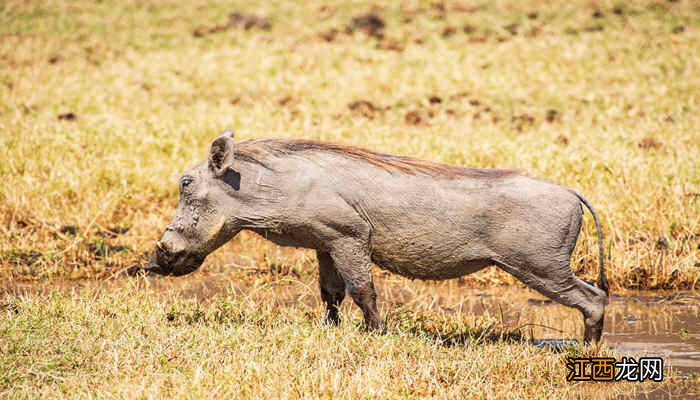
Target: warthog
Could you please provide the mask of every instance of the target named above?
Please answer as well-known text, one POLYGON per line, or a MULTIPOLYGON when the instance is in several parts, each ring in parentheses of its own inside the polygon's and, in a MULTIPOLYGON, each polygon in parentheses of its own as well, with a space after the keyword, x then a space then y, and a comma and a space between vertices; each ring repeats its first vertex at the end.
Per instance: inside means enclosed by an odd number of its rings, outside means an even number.
POLYGON ((255 140, 235 143, 233 133, 225 132, 212 143, 208 160, 184 174, 180 181, 180 199, 174 216, 159 241, 153 257, 146 269, 159 274, 179 276, 193 272, 201 265, 206 256, 245 229, 255 232, 277 244, 315 249, 318 257, 321 296, 326 306, 326 321, 339 324, 338 309, 347 292, 363 311, 366 327, 371 330, 383 330, 383 324, 376 306, 376 296, 371 273, 372 264, 410 278, 439 280, 459 277, 495 265, 512 274, 531 288, 560 303, 580 310, 585 318, 585 342, 600 340, 608 288, 604 272, 602 235, 598 218, 590 204, 574 190, 525 176, 513 170, 477 169, 463 168, 317 141, 279 139, 255 140), (596 286, 575 277, 570 268, 570 259, 580 231, 583 211, 581 203, 587 206, 594 217, 598 235, 600 276, 596 286))

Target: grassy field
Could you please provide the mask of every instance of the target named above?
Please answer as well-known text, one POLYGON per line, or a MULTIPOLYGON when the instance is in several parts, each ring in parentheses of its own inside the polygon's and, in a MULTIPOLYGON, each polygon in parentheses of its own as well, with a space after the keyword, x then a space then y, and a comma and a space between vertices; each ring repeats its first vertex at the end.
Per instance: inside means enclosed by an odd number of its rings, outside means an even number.
MULTIPOLYGON (((129 266, 142 263, 175 209, 179 173, 205 158, 211 140, 225 128, 235 128, 238 138, 289 137, 321 139, 464 166, 514 168, 576 189, 590 200, 602 217, 609 281, 616 293, 627 289, 700 289, 700 4, 693 1, 550 1, 406 2, 383 6, 378 2, 256 2, 187 0, 144 3, 133 1, 1 1, 0 10, 0 281, 7 287, 32 280, 46 284, 85 279, 109 279, 110 285, 74 293, 61 290, 6 297, 0 307, 0 382, 8 395, 125 396, 224 396, 238 388, 251 397, 344 396, 551 397, 629 393, 644 385, 570 385, 564 382, 562 356, 501 340, 447 348, 395 322, 389 336, 363 336, 350 321, 336 331, 319 326, 320 307, 290 307, 278 311, 268 297, 245 301, 227 291, 203 303, 154 294, 142 278, 128 278, 129 266), (372 11, 386 26, 353 26, 352 18, 372 11), (256 14, 256 18, 228 18, 231 12, 256 14), (84 338, 66 345, 61 336, 84 338), (514 359, 529 362, 516 372, 514 359)), ((315 263, 310 251, 279 248, 245 232, 208 258, 198 275, 225 274, 257 286, 261 270, 267 280, 278 281, 289 275, 313 278, 315 263)), ((588 216, 572 264, 579 276, 596 280, 596 236, 588 216)), ((511 276, 492 268, 461 280, 462 285, 514 284, 511 276)), ((404 324, 418 323, 414 314, 404 324)), ((477 318, 474 327, 489 323, 477 318)))
MULTIPOLYGON (((389 332, 383 336, 362 332, 361 312, 348 301, 343 306, 341 327, 328 327, 321 322, 321 306, 312 274, 292 278, 256 272, 246 276, 208 276, 204 279, 139 279, 91 284, 57 290, 56 286, 17 287, 0 297, 0 397, 141 398, 481 398, 643 398, 650 393, 659 398, 693 398, 700 386, 700 375, 682 376, 667 370, 663 383, 566 383, 565 356, 595 355, 621 357, 612 351, 574 346, 561 353, 527 344, 532 328, 536 337, 543 337, 538 324, 560 328, 567 334, 581 335, 582 325, 579 313, 561 306, 544 310, 530 306, 523 309, 523 292, 494 292, 504 303, 475 318, 474 309, 463 300, 465 289, 449 283, 431 289, 398 277, 379 275, 380 309, 385 313, 389 332)), ((608 314, 609 319, 624 317, 608 314)))

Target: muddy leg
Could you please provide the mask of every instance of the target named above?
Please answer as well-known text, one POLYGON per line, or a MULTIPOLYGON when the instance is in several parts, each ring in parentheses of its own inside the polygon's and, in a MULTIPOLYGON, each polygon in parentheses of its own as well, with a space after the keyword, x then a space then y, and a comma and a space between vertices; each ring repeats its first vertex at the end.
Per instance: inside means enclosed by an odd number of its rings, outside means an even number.
POLYGON ((347 291, 353 299, 356 304, 362 309, 367 330, 383 332, 385 329, 381 320, 376 304, 376 294, 373 283, 371 272, 371 261, 369 256, 362 243, 341 243, 331 250, 331 257, 339 273, 342 277, 347 291))
POLYGON ((583 314, 585 327, 584 340, 586 343, 599 342, 602 336, 604 323, 604 313, 607 300, 607 296, 604 291, 579 279, 577 283, 581 291, 588 293, 589 302, 587 306, 582 308, 581 311, 583 314))
POLYGON ((601 338, 603 330, 604 314, 607 296, 604 291, 579 279, 572 274, 568 261, 565 266, 544 267, 522 266, 517 268, 503 263, 499 263, 502 268, 524 282, 528 286, 560 304, 578 309, 583 314, 585 327, 584 336, 584 343, 598 342, 601 338))
POLYGON ((545 285, 545 289, 539 291, 544 295, 553 299, 561 304, 576 308, 583 314, 585 330, 584 331, 584 343, 589 344, 592 342, 599 342, 603 333, 604 313, 606 302, 606 295, 604 291, 579 279, 574 277, 575 284, 567 289, 563 285, 558 287, 550 282, 545 285))
POLYGON ((325 321, 330 324, 339 325, 339 308, 345 296, 345 285, 343 279, 335 268, 333 261, 329 254, 325 252, 317 251, 317 257, 319 265, 319 281, 321 293, 321 297, 326 306, 325 321))

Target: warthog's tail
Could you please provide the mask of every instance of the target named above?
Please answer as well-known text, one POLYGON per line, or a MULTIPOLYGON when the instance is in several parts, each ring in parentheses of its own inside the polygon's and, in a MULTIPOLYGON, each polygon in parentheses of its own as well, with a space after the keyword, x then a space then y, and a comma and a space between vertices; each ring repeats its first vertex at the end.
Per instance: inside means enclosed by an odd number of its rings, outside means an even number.
POLYGON ((604 251, 603 238, 602 231, 598 216, 593 207, 584 197, 575 191, 571 190, 578 198, 590 211, 594 219, 597 231, 598 240, 599 260, 599 277, 598 281, 597 286, 606 292, 606 294, 609 294, 609 289, 608 285, 605 271, 604 266, 604 251))

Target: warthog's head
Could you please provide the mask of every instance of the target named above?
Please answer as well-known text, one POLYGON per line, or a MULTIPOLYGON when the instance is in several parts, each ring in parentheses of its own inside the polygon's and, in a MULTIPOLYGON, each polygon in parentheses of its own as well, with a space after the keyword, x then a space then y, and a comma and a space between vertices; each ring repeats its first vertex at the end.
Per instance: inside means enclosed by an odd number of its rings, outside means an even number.
POLYGON ((232 132, 226 131, 213 142, 207 162, 202 164, 183 174, 180 180, 180 198, 175 214, 158 241, 151 261, 144 269, 158 274, 179 276, 193 272, 201 265, 207 255, 231 239, 241 228, 235 213, 240 204, 234 193, 239 190, 240 176, 232 167, 234 156, 234 140, 232 132))

